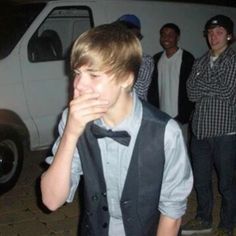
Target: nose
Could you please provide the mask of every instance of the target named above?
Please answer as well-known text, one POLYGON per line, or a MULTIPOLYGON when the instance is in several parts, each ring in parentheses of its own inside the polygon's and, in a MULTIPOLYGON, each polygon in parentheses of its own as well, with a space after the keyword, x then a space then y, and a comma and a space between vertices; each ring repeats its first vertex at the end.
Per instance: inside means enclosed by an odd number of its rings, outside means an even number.
POLYGON ((87 89, 89 88, 89 86, 87 82, 88 80, 85 78, 87 77, 81 74, 77 75, 75 75, 74 80, 74 84, 73 82, 74 88, 75 89, 81 92, 82 92, 87 89))
POLYGON ((212 32, 212 33, 209 34, 209 37, 211 40, 215 38, 216 36, 216 34, 212 32))

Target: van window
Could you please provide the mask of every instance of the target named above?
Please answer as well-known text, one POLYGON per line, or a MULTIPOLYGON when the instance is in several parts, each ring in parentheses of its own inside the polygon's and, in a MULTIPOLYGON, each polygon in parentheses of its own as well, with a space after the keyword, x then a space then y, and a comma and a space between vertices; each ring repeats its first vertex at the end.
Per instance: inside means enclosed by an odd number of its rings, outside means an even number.
POLYGON ((54 9, 40 26, 34 34, 30 40, 28 46, 28 57, 31 62, 40 62, 58 60, 64 60, 68 54, 72 45, 74 41, 79 35, 93 26, 93 20, 90 8, 86 7, 59 7, 54 9))
POLYGON ((22 4, 18 5, 13 3, 4 3, 6 4, 1 4, 0 11, 0 36, 1 34, 0 41, 0 59, 2 59, 7 56, 8 56, 10 52, 11 52, 18 42, 22 36, 26 31, 35 18, 42 10, 46 4, 44 3, 26 4, 22 4))

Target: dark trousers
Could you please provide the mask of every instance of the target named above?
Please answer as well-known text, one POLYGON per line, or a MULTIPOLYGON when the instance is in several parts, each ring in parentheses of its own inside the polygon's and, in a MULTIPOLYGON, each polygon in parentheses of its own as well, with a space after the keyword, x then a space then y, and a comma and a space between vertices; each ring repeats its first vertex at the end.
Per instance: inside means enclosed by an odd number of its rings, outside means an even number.
POLYGON ((216 171, 218 178, 219 187, 219 191, 222 197, 221 207, 220 212, 220 221, 219 226, 231 230, 233 227, 233 220, 236 208, 236 192, 235 175, 236 153, 236 135, 227 135, 219 137, 211 138, 200 140, 193 136, 191 144, 191 154, 193 171, 194 179, 194 185, 197 195, 198 206, 197 207, 197 217, 199 217, 203 220, 212 224, 213 195, 212 182, 212 177, 213 167, 215 166, 216 171))

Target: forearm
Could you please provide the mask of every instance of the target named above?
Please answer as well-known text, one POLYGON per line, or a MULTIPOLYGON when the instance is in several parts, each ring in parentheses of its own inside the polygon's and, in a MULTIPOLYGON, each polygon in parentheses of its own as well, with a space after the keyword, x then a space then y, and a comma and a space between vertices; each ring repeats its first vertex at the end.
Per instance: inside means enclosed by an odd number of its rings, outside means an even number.
POLYGON ((194 76, 190 77, 189 76, 189 80, 188 78, 186 85, 187 89, 187 94, 188 98, 191 102, 195 102, 200 99, 202 95, 202 91, 199 86, 198 82, 194 76))
POLYGON ((180 226, 181 222, 181 218, 179 219, 173 219, 169 217, 165 216, 161 214, 158 227, 156 236, 177 236, 180 226))
POLYGON ((62 205, 63 205, 67 198, 69 193, 70 186, 71 172, 71 168, 73 156, 76 147, 77 139, 69 135, 65 132, 62 137, 60 144, 54 158, 53 162, 50 166, 48 170, 42 175, 41 179, 41 183, 42 199, 44 204, 51 210, 55 210, 62 205))
POLYGON ((228 67, 219 69, 218 73, 213 73, 207 74, 206 71, 202 71, 201 68, 197 69, 194 70, 188 80, 187 84, 189 97, 192 98, 196 99, 196 94, 199 96, 215 97, 221 100, 231 100, 234 98, 235 94, 235 87, 236 85, 235 80, 236 72, 233 66, 226 66, 228 67))
POLYGON ((205 71, 201 68, 204 67, 200 64, 196 62, 193 67, 189 76, 186 84, 188 97, 190 101, 195 102, 196 102, 203 97, 209 95, 209 89, 212 90, 211 88, 213 81, 208 77, 206 79, 206 76, 208 76, 205 71))

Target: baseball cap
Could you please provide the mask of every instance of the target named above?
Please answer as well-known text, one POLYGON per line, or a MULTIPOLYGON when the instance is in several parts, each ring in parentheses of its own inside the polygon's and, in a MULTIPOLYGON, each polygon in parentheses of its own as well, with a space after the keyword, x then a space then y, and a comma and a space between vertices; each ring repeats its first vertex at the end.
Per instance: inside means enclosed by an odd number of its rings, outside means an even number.
POLYGON ((228 33, 229 34, 233 34, 234 23, 233 22, 230 18, 224 15, 217 15, 213 17, 208 20, 205 25, 205 31, 206 31, 211 28, 213 28, 217 26, 221 26, 221 27, 225 28, 228 33))
POLYGON ((122 21, 127 23, 139 29, 141 29, 141 23, 139 19, 136 15, 130 14, 125 14, 118 18, 118 21, 122 21))

